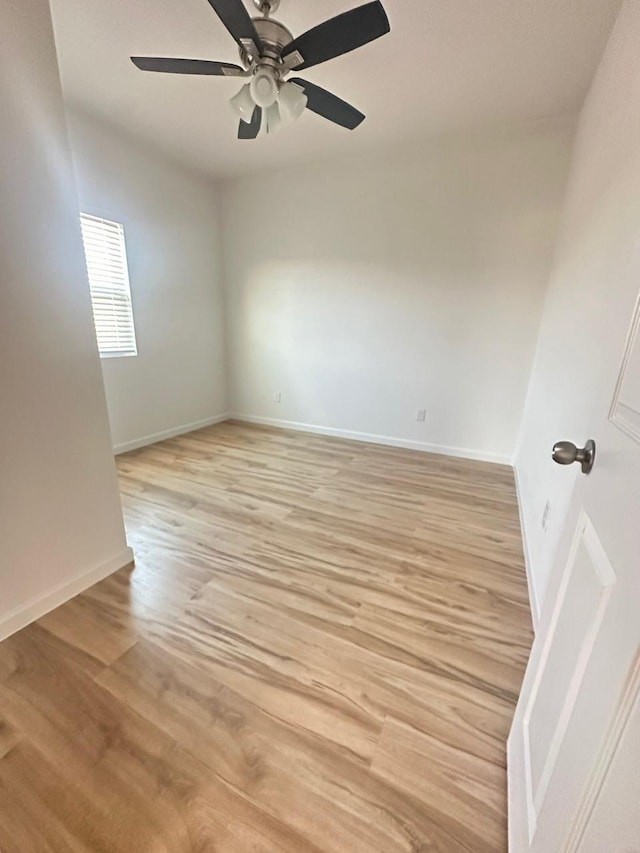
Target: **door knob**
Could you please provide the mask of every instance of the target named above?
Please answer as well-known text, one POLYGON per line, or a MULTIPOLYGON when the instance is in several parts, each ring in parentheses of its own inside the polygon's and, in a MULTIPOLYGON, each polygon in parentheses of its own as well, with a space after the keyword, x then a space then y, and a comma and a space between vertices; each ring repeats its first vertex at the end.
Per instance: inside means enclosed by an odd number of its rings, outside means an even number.
POLYGON ((584 448, 579 448, 571 442, 563 441, 556 443, 553 448, 552 457, 555 462, 561 465, 567 465, 577 462, 581 464, 581 469, 583 473, 588 474, 591 470, 595 461, 596 447, 594 440, 589 439, 586 443, 584 448))

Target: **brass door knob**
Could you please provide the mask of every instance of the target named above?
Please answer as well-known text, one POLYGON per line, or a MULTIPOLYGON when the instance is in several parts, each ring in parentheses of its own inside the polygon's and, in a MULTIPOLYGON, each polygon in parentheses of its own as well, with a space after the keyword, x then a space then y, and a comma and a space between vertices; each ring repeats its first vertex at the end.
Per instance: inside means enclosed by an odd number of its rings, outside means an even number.
POLYGON ((591 470, 595 461, 596 449, 595 441, 590 439, 586 443, 584 448, 579 448, 571 442, 567 441, 562 441, 555 444, 553 448, 552 455, 553 460, 558 464, 563 465, 568 465, 576 462, 580 463, 582 472, 588 474, 591 470))

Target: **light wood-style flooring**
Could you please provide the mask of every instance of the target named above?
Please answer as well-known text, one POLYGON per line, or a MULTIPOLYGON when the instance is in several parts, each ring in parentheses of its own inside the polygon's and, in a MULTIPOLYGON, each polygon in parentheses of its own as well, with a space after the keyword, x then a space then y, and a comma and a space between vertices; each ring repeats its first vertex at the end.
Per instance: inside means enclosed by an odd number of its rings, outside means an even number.
POLYGON ((136 553, 136 565, 117 573, 0 644, 0 851, 6 853, 478 853, 506 852, 505 742, 532 638, 512 470, 507 467, 228 422, 121 456, 118 463, 129 541, 136 553))

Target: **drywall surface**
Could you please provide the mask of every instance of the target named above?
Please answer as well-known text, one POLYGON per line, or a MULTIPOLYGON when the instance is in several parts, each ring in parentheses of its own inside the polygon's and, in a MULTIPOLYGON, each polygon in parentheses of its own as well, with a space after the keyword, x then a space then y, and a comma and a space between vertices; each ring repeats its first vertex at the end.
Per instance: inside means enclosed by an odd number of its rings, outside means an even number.
POLYGON ((450 138, 377 155, 252 176, 223 186, 223 232, 232 412, 260 420, 308 425, 356 437, 371 436, 401 444, 510 462, 515 448, 566 179, 574 122, 563 120, 450 138), (416 420, 420 409, 425 409, 425 422, 416 420))
MULTIPOLYGON (((637 264, 640 223, 640 2, 625 3, 580 119, 557 253, 546 301, 516 459, 531 575, 539 608, 542 605, 573 492, 585 480, 577 465, 566 468, 555 465, 549 457, 555 441, 566 439, 581 445, 591 436, 586 432, 604 371, 615 377, 623 356, 625 340, 617 325, 604 323, 601 318, 611 316, 611 306, 627 313, 630 322, 640 283, 629 273, 632 261, 637 264), (551 504, 546 534, 540 524, 546 500, 551 504)), ((591 478, 608 461, 603 448, 591 478)))
POLYGON ((0 7, 0 158, 2 165, 0 212, 0 637, 13 631, 67 597, 65 590, 79 591, 90 582, 128 562, 132 555, 126 546, 102 380, 91 313, 78 220, 78 211, 49 8, 47 0, 4 0, 0 7))
POLYGON ((116 450, 126 449, 209 423, 226 410, 224 326, 218 215, 215 190, 210 181, 173 163, 158 154, 86 116, 69 109, 69 126, 81 211, 124 224, 138 352, 136 357, 109 358, 102 361, 112 435, 116 450))

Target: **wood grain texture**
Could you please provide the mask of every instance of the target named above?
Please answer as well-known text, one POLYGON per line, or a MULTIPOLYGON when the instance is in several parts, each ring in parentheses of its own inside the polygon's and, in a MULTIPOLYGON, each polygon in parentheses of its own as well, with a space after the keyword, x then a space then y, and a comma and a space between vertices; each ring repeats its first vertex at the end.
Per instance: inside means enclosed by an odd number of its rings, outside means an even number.
POLYGON ((376 853, 504 853, 506 846, 505 742, 532 638, 513 479, 507 467, 228 422, 121 456, 118 464, 129 539, 137 564, 115 574, 0 644, 0 852, 12 853, 376 853))

